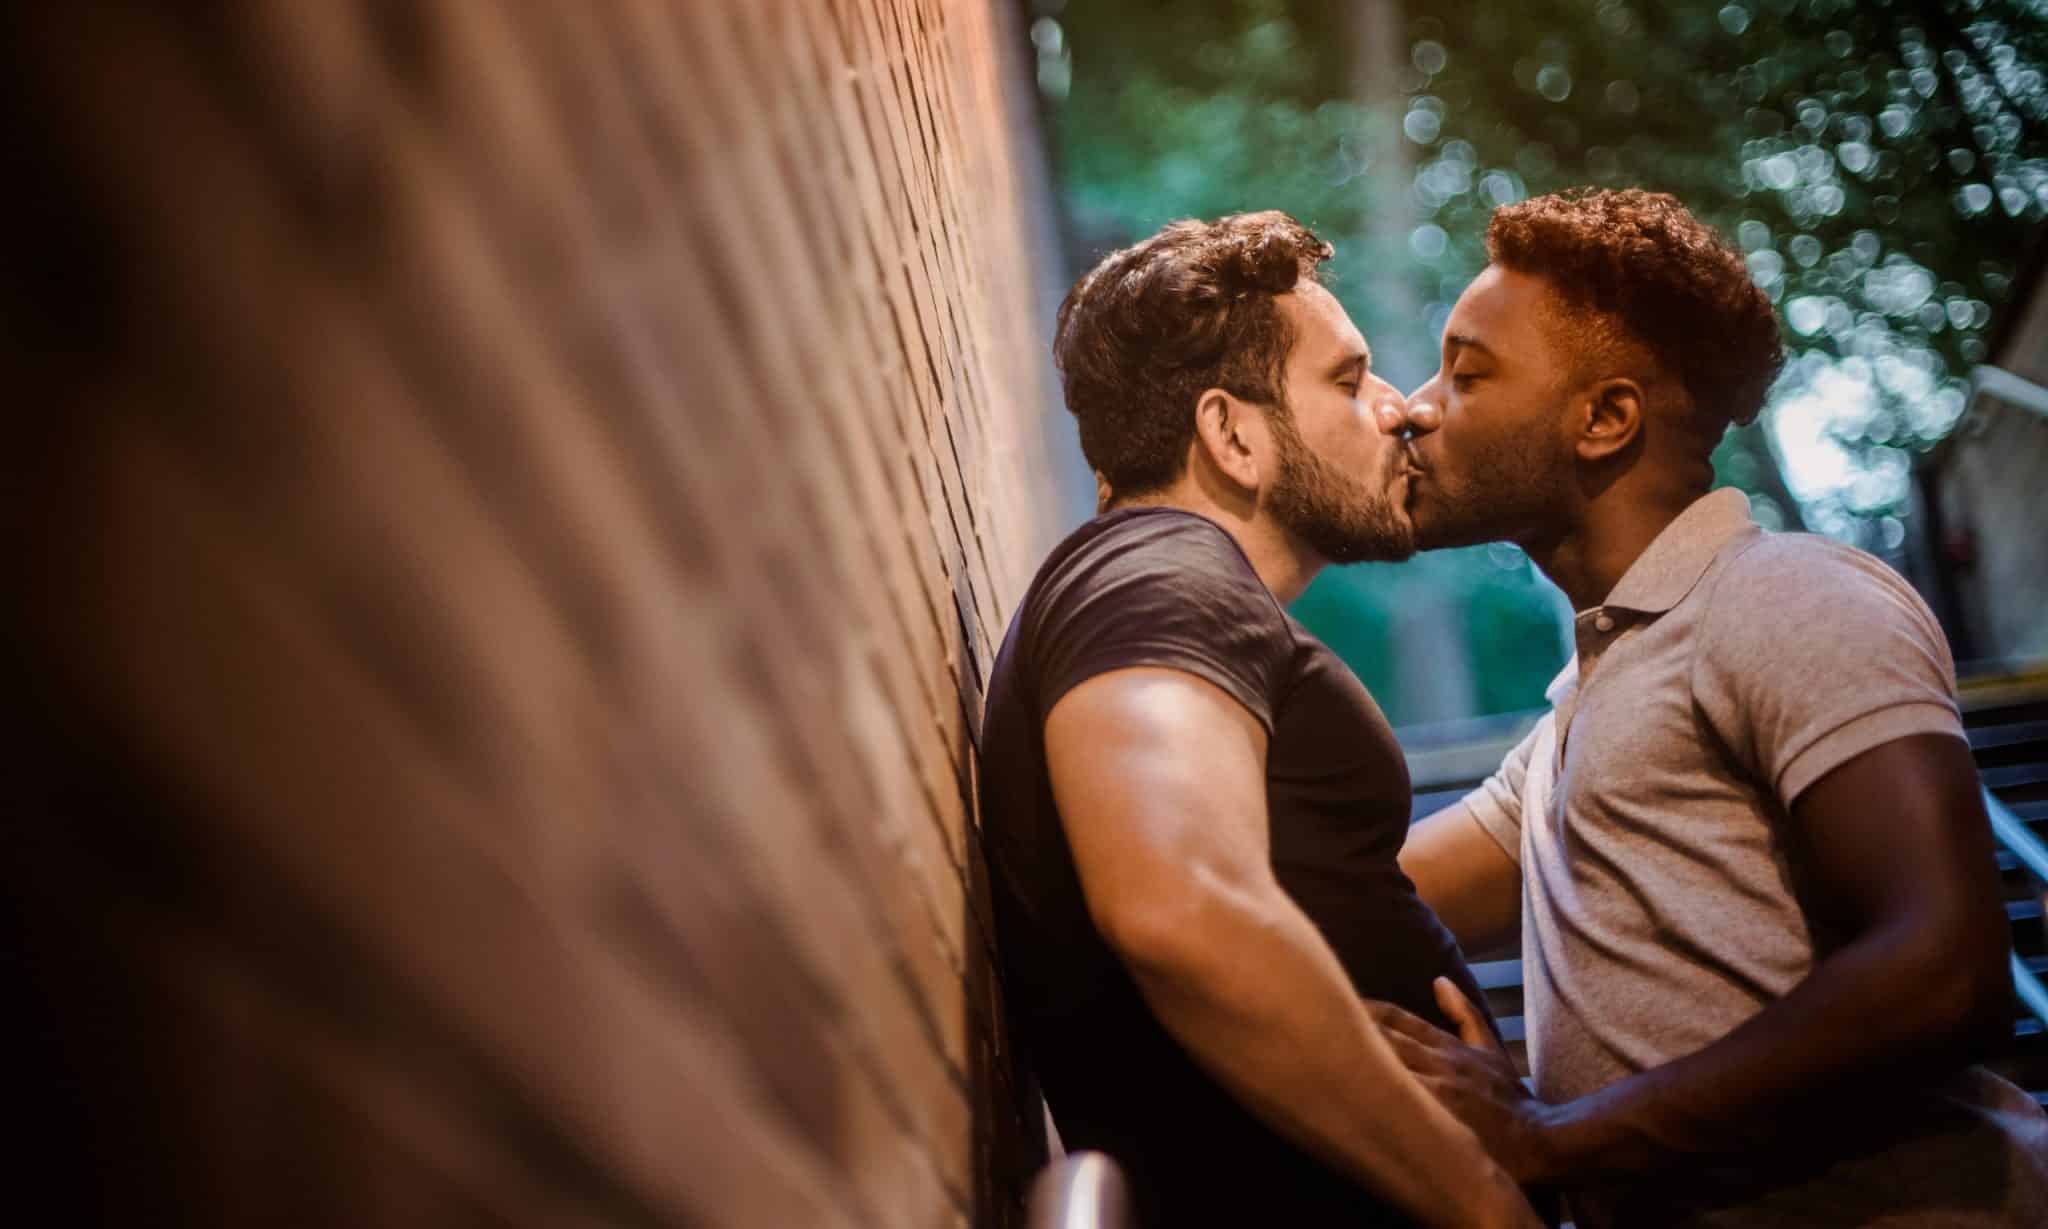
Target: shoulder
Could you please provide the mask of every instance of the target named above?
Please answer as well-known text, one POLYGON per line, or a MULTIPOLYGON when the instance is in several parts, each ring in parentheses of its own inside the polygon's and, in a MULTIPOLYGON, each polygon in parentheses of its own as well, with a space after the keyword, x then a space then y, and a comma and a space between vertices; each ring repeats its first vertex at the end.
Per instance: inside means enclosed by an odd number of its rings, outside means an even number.
POLYGON ((1819 659, 1847 666, 1909 647, 1941 669, 1949 669, 1946 637, 1924 600, 1896 570, 1864 551, 1818 535, 1803 533, 1764 533, 1731 549, 1708 593, 1697 650, 1703 664, 1753 671, 1819 659))
POLYGON ((1904 581, 1895 570, 1867 552, 1818 534, 1799 532, 1758 532, 1752 539, 1733 548, 1724 566, 1721 587, 1747 588, 1780 586, 1810 588, 1815 581, 1857 587, 1869 585, 1904 587, 1904 581))
POLYGON ((1074 533, 1063 547, 1072 546, 1067 555, 1075 562, 1121 558, 1136 561, 1170 561, 1189 567, 1212 569, 1256 581, 1258 577, 1237 542, 1222 526, 1203 516, 1175 508, 1149 507, 1118 510, 1093 519, 1074 533))
POLYGON ((1728 561, 1695 649, 1693 697, 1736 755, 1789 806, 1809 785, 1857 754, 1911 733, 1961 734, 1952 661, 1945 635, 1923 601, 1896 571, 1862 551, 1810 534, 1764 535, 1728 561))
POLYGON ((1226 689, 1270 728, 1274 708, 1296 663, 1299 647, 1287 616, 1229 533, 1205 518, 1171 509, 1136 509, 1096 519, 1062 545, 1040 575, 1021 615, 1026 656, 1038 678, 1038 694, 1046 712, 1070 689, 1097 675, 1128 667, 1161 666, 1195 674, 1226 689))
POLYGON ((1931 630, 1934 621, 1923 600, 1897 571, 1869 553, 1825 537, 1806 533, 1762 533, 1731 550, 1709 592, 1705 619, 1722 632, 1745 629, 1761 635, 1790 630, 1791 621, 1835 617, 1905 621, 1919 630, 1931 630))
POLYGON ((1207 616, 1251 622, 1271 632, 1284 633, 1289 629, 1283 608, 1261 580, 1235 539, 1218 524, 1199 515, 1170 508, 1141 508, 1114 512, 1090 522, 1058 548, 1039 577, 1038 596, 1048 612, 1104 600, 1159 608, 1155 613, 1180 619, 1207 616))

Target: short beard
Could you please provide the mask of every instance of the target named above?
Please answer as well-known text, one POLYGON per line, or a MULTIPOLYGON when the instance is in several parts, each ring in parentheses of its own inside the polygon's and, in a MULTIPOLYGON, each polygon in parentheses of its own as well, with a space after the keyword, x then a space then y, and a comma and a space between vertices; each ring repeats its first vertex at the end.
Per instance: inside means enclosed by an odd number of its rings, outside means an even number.
POLYGON ((1527 547, 1553 534, 1558 509, 1564 507, 1572 473, 1572 459, 1552 432, 1540 432, 1523 441, 1500 441, 1473 454, 1461 470, 1457 487, 1447 488, 1439 478, 1440 465, 1416 481, 1428 489, 1427 515, 1411 516, 1415 549, 1426 551, 1506 540, 1527 547))
POLYGON ((1284 402, 1267 414, 1277 446, 1278 471, 1268 504, 1277 520, 1328 562, 1341 564, 1369 561, 1397 561, 1409 558, 1415 550, 1413 529, 1402 510, 1396 507, 1388 491, 1393 468, 1402 462, 1401 448, 1390 445, 1381 453, 1386 460, 1379 492, 1348 476, 1312 451, 1301 437, 1284 402))

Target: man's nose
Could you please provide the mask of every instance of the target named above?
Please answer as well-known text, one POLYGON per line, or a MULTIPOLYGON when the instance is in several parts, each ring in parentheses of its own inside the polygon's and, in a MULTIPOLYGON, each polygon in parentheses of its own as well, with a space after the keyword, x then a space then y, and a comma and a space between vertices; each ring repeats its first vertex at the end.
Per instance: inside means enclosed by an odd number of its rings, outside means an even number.
POLYGON ((1402 426, 1414 434, 1428 434, 1440 428, 1443 420, 1442 406, 1434 393, 1433 384, 1419 389, 1408 398, 1402 408, 1402 426))
POLYGON ((1404 400, 1399 391, 1376 373, 1370 373, 1368 377, 1368 386, 1363 395, 1370 405, 1370 413, 1377 428, 1384 434, 1391 436, 1400 434, 1406 426, 1404 400))

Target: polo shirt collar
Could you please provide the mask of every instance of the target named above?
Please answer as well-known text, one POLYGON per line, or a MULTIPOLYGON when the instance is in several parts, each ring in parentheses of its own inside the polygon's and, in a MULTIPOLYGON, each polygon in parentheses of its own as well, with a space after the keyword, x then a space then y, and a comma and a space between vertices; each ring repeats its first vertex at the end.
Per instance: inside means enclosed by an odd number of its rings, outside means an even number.
POLYGON ((1754 529, 1747 496, 1736 488, 1720 488, 1700 497, 1675 518, 1633 563, 1602 605, 1651 615, 1667 612, 1685 598, 1728 542, 1745 531, 1754 529))
POLYGON ((1578 678, 1578 658, 1576 652, 1545 689, 1546 700, 1554 707, 1561 705, 1566 694, 1576 683, 1578 678))

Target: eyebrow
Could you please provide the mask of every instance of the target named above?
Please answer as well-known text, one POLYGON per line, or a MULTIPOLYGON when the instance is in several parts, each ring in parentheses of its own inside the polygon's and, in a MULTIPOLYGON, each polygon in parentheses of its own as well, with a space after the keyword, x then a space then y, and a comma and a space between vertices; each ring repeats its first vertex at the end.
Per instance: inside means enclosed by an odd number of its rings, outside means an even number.
POLYGON ((1368 346, 1365 350, 1349 352, 1328 368, 1327 375, 1333 379, 1356 367, 1363 371, 1370 370, 1371 353, 1368 346))
POLYGON ((1490 347, 1478 339, 1466 334, 1448 334, 1445 339, 1446 350, 1469 349, 1476 350, 1489 357, 1497 357, 1490 347))

